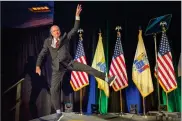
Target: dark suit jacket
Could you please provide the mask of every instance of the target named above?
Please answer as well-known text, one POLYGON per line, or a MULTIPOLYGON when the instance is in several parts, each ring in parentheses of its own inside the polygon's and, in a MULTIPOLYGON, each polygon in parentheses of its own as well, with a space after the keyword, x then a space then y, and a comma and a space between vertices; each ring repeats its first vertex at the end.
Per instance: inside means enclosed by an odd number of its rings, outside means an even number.
POLYGON ((59 48, 54 48, 51 46, 53 38, 54 37, 49 37, 46 39, 45 39, 43 47, 39 55, 38 56, 36 64, 36 66, 41 66, 42 61, 44 58, 47 53, 48 55, 48 51, 49 51, 52 59, 52 69, 58 71, 60 67, 61 66, 65 67, 66 66, 72 61, 72 58, 69 52, 69 42, 72 36, 75 35, 79 28, 80 22, 79 20, 75 20, 75 22, 74 26, 68 34, 66 32, 60 37, 60 41, 59 48))

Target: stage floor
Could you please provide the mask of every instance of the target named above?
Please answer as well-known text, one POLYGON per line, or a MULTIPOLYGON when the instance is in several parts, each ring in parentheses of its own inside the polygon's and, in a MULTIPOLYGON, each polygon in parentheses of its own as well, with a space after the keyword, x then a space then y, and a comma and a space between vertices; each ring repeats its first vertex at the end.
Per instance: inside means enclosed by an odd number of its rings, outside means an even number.
MULTIPOLYGON (((168 120, 164 118, 163 119, 159 119, 157 120, 155 116, 150 116, 144 117, 139 115, 131 114, 126 114, 122 116, 116 115, 118 114, 110 113, 106 115, 89 115, 91 116, 85 115, 81 115, 73 113, 64 113, 63 112, 64 116, 61 120, 62 121, 180 121, 180 118, 176 118, 176 119, 169 118, 168 120)), ((38 118, 39 119, 29 120, 32 121, 54 121, 55 115, 56 114, 51 114, 53 115, 50 115, 38 118)))

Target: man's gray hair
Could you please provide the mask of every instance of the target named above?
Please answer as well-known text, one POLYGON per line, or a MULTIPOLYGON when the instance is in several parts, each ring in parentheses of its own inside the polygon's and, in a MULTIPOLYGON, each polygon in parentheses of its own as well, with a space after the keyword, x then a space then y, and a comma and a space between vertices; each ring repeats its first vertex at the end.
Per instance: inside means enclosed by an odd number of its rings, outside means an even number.
POLYGON ((60 31, 60 29, 58 25, 52 25, 50 28, 50 34, 51 32, 52 27, 56 26, 57 27, 59 28, 60 31))

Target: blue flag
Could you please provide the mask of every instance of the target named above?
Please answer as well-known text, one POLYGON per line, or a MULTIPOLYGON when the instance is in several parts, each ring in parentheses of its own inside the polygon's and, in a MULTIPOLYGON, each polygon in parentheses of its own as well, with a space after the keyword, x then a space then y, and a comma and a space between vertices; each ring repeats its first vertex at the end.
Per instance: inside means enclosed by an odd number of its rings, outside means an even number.
POLYGON ((94 76, 90 76, 89 85, 89 94, 87 108, 87 112, 88 116, 90 114, 92 114, 92 107, 90 107, 94 104, 95 106, 96 102, 96 81, 94 76))
POLYGON ((126 100, 127 108, 127 112, 130 112, 130 105, 135 104, 137 104, 137 108, 139 109, 137 109, 139 113, 142 113, 141 98, 141 94, 140 94, 138 89, 136 87, 132 80, 129 80, 129 85, 126 89, 125 91, 126 93, 126 100))

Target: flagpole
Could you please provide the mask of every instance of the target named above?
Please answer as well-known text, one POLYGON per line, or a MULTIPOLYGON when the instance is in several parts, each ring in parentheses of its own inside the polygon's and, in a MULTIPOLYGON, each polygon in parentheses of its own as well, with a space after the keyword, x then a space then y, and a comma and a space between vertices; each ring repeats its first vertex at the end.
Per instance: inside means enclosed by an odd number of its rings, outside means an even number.
MULTIPOLYGON (((123 112, 122 107, 123 109, 122 104, 122 90, 120 90, 120 114, 118 115, 123 116, 123 112)), ((121 26, 116 26, 115 30, 117 30, 117 37, 120 38, 121 38, 121 32, 120 34, 121 26)))
POLYGON ((122 90, 120 90, 120 116, 123 116, 122 103, 122 90))
POLYGON ((145 97, 143 97, 143 113, 144 117, 146 117, 145 110, 145 97))
POLYGON ((80 89, 80 115, 82 115, 83 114, 82 109, 82 89, 80 89))
POLYGON ((100 94, 99 95, 99 104, 98 111, 99 109, 98 114, 99 115, 101 115, 100 108, 101 110, 101 89, 99 89, 100 94))
MULTIPOLYGON (((145 97, 143 95, 142 97, 143 101, 142 99, 143 105, 143 114, 144 118, 148 118, 147 117, 145 113, 146 112, 145 109, 145 97)), ((141 31, 142 30, 140 25, 139 27, 139 31, 141 31)))
MULTIPOLYGON (((167 23, 165 22, 160 22, 160 25, 162 29, 162 33, 166 33, 166 30, 165 25, 167 25, 167 23)), ((166 91, 166 100, 167 112, 168 110, 168 95, 166 91)))
POLYGON ((168 95, 166 91, 166 100, 167 110, 168 112, 168 95))
MULTIPOLYGON (((99 103, 100 105, 98 105, 98 115, 101 115, 100 108, 101 108, 101 96, 102 92, 101 94, 101 89, 99 89, 99 94, 100 92, 99 97, 99 103)), ((99 36, 101 36, 101 29, 99 29, 99 36)), ((106 75, 107 77, 107 72, 106 75)))
MULTIPOLYGON (((82 89, 80 89, 80 111, 79 115, 83 115, 82 106, 82 101, 83 95, 82 97, 83 93, 82 89)), ((79 38, 82 42, 83 40, 82 35, 83 29, 80 28, 78 31, 79 35, 79 38)))
MULTIPOLYGON (((108 67, 109 63, 108 65, 109 61, 108 56, 109 56, 108 52, 108 48, 109 36, 109 21, 107 19, 107 24, 106 28, 107 32, 107 37, 106 41, 107 39, 106 44, 106 72, 108 76, 108 73, 109 71, 108 72, 109 66, 108 67)), ((106 103, 105 104, 107 105, 105 105, 107 108, 107 113, 108 111, 108 99, 106 99, 106 103)))
POLYGON ((145 97, 143 97, 143 113, 145 117, 145 97))
POLYGON ((157 42, 156 37, 156 33, 153 34, 155 46, 155 51, 156 65, 156 72, 157 84, 158 98, 158 111, 160 111, 160 103, 161 105, 160 98, 160 90, 158 76, 158 70, 157 57, 157 43, 156 45, 157 42))

